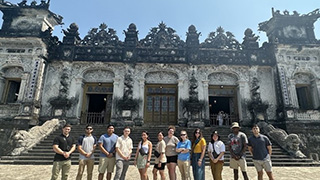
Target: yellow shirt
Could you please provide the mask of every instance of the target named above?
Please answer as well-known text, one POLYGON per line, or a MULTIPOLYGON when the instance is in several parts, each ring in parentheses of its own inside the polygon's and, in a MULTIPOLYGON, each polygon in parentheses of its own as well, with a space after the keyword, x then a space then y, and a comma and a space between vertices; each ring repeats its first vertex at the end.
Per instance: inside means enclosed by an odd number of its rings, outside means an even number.
POLYGON ((194 153, 201 153, 202 151, 202 147, 205 146, 206 146, 206 142, 204 138, 201 138, 199 142, 195 145, 193 152, 194 153))

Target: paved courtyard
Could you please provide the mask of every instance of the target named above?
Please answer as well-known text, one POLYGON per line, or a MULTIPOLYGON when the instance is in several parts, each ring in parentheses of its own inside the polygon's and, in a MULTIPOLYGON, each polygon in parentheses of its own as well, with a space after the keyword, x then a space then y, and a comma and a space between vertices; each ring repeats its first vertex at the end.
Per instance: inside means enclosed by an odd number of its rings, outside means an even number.
MULTIPOLYGON (((0 165, 0 180, 45 180, 50 179, 51 175, 51 171, 52 165, 0 165)), ((275 180, 319 180, 320 167, 273 167, 274 174, 275 180)), ((139 180, 139 175, 138 170, 134 166, 130 166, 127 175, 127 180, 139 180)), ((232 170, 228 167, 225 166, 223 172, 223 180, 232 180, 233 178, 232 170)), ((257 178, 256 173, 254 167, 248 167, 248 174, 251 180, 256 180, 257 178)), ((77 165, 73 165, 70 174, 69 179, 74 180, 76 176, 77 172, 77 165)), ((212 179, 211 173, 209 168, 210 167, 206 166, 206 179, 208 180, 212 179)), ((98 173, 96 164, 94 171, 94 179, 97 179, 98 173)), ((149 168, 148 172, 149 174, 149 179, 152 180, 152 168, 149 168)), ((178 177, 177 180, 181 180, 180 175, 178 169, 177 170, 178 177)), ((86 171, 82 179, 85 180, 86 178, 86 171)), ((265 174, 264 179, 266 180, 268 179, 265 174)), ((240 180, 244 179, 240 175, 240 180)), ((166 173, 167 176, 167 170, 166 173)))

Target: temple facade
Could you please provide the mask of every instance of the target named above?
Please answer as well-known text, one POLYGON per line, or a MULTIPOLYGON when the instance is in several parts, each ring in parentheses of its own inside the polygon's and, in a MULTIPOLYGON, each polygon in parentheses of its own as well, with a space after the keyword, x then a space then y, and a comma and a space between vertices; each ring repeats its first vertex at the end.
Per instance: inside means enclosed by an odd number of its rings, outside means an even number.
POLYGON ((228 125, 236 120, 244 126, 263 121, 268 123, 286 127, 296 123, 320 123, 320 41, 315 38, 314 23, 320 16, 320 11, 316 10, 307 14, 272 11, 272 18, 259 24, 260 30, 266 32, 268 39, 260 48, 257 37, 250 28, 245 30, 243 41, 238 43, 232 33, 220 27, 210 33, 204 42, 199 42, 199 32, 192 24, 187 31, 185 40, 180 39, 173 28, 169 27, 163 22, 152 28, 146 37, 139 39, 137 26, 131 23, 125 31, 125 41, 119 40, 115 30, 103 23, 97 28, 92 28, 84 38, 79 37, 77 24, 73 23, 64 31, 64 38, 60 40, 51 34, 53 27, 62 23, 62 17, 50 11, 48 3, 42 0, 40 4, 27 4, 23 2, 16 5, 1 1, 0 9, 3 13, 3 23, 0 33, 0 121, 23 127, 38 125, 49 119, 55 118, 64 119, 73 124, 108 124, 137 126, 174 125, 193 127, 228 125))

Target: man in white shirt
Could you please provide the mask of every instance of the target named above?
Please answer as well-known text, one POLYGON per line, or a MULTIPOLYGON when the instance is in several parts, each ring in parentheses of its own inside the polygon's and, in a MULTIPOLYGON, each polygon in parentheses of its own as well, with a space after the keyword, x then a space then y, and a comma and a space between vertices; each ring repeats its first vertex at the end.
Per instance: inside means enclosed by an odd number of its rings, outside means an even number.
POLYGON ((125 180, 126 173, 128 169, 129 165, 129 161, 132 153, 133 145, 132 139, 129 136, 129 135, 131 131, 129 127, 125 127, 123 131, 123 135, 117 139, 116 148, 116 173, 114 179, 115 180, 125 180))
POLYGON ((92 176, 94 165, 94 153, 96 146, 97 142, 97 138, 96 137, 92 135, 93 129, 94 128, 90 125, 87 125, 85 128, 85 135, 80 136, 78 140, 78 150, 80 154, 79 155, 79 166, 78 173, 76 179, 77 180, 81 180, 84 170, 85 166, 87 166, 87 178, 88 180, 92 180, 92 176))

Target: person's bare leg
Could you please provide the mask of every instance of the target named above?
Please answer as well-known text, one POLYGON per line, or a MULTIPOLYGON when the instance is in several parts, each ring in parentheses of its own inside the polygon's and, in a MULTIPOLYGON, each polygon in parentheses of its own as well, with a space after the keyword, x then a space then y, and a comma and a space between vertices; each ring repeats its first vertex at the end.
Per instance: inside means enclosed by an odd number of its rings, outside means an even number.
POLYGON ((152 172, 153 172, 153 180, 157 180, 157 169, 154 168, 152 172))
POLYGON ((168 165, 167 163, 168 169, 168 171, 170 180, 176 180, 176 172, 175 171, 176 167, 176 163, 169 163, 168 165))
POLYGON ((141 180, 144 180, 143 173, 143 169, 138 169, 140 177, 141 180))
POLYGON ((161 180, 165 180, 165 177, 164 170, 160 170, 159 173, 160 171, 161 180))
POLYGON ((266 172, 269 178, 269 180, 274 180, 273 173, 271 172, 266 172))
POLYGON ((103 180, 104 173, 99 173, 98 178, 98 180, 103 180))
POLYGON ((106 178, 107 180, 111 180, 112 173, 108 172, 106 176, 106 178))
POLYGON ((257 172, 258 174, 258 180, 263 180, 263 171, 259 171, 257 172))

